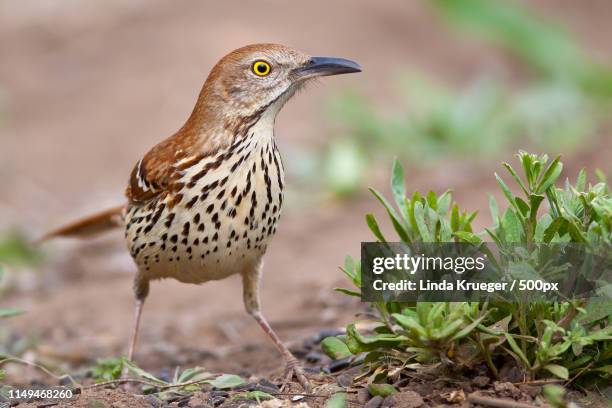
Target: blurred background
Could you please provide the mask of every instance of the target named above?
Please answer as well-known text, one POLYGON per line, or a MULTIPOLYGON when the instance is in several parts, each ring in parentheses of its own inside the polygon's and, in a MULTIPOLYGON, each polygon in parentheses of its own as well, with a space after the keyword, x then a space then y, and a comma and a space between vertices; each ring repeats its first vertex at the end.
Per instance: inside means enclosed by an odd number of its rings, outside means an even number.
MULTIPOLYGON (((527 2, 474 0, 384 1, 352 0, 293 2, 262 0, 258 2, 223 1, 38 1, 0 0, 0 261, 4 272, 0 286, 0 354, 18 355, 61 369, 72 369, 125 352, 132 315, 132 277, 135 270, 119 230, 91 241, 60 241, 36 249, 27 244, 47 230, 84 215, 121 203, 127 178, 134 164, 149 148, 178 129, 186 119, 210 68, 223 54, 248 43, 277 42, 314 54, 352 58, 364 66, 362 74, 324 79, 297 96, 278 116, 276 134, 288 173, 287 206, 267 256, 262 295, 264 312, 289 344, 326 328, 343 326, 358 307, 332 289, 345 283, 338 269, 346 255, 358 255, 360 242, 372 239, 364 220, 365 212, 382 212, 367 191, 369 185, 386 192, 392 160, 397 156, 405 166, 409 192, 453 189, 461 208, 480 211, 476 226, 488 222, 487 193, 497 194, 493 174, 520 149, 563 156, 568 175, 583 167, 611 173, 612 31, 612 4, 606 0, 539 0, 527 2)), ((136 359, 145 368, 157 370, 179 364, 204 365, 211 370, 260 372, 276 368, 279 360, 265 336, 243 311, 240 281, 234 278, 195 287, 170 281, 155 282, 146 305, 136 359)))

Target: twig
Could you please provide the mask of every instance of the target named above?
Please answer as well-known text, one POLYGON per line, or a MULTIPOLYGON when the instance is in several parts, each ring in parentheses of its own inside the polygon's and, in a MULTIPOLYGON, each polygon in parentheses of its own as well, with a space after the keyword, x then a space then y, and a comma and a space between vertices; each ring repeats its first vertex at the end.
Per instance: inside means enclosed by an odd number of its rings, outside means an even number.
POLYGON ((545 380, 539 380, 527 381, 512 383, 512 384, 516 386, 523 385, 542 385, 559 383, 563 383, 564 381, 565 380, 557 379, 547 379, 545 380))
POLYGON ((122 379, 112 380, 100 383, 89 385, 81 388, 86 389, 90 389, 99 388, 111 385, 115 385, 127 383, 134 383, 151 386, 156 388, 160 390, 165 390, 175 388, 180 388, 191 385, 195 385, 203 383, 209 380, 204 379, 188 381, 180 383, 170 384, 162 384, 149 381, 141 379, 133 378, 124 378, 122 379))
POLYGON ((128 383, 134 383, 156 387, 160 387, 160 384, 140 379, 132 378, 123 378, 121 379, 117 379, 89 385, 82 387, 84 389, 90 389, 101 388, 112 385, 116 385, 128 383))
POLYGON ((570 379, 563 385, 567 386, 570 384, 585 371, 590 368, 593 364, 593 362, 592 362, 588 364, 588 365, 584 367, 570 379))
MULTIPOLYGON (((272 395, 279 396, 300 396, 316 398, 326 398, 330 397, 330 395, 318 394, 302 393, 298 392, 277 392, 273 393, 269 393, 272 395)), ((351 393, 356 393, 356 391, 347 390, 345 391, 343 390, 338 392, 350 394, 351 393)))
POLYGON ((540 408, 532 404, 522 403, 513 400, 509 400, 489 397, 479 396, 481 395, 470 394, 467 399, 469 403, 493 407, 498 408, 540 408))
POLYGON ((36 363, 21 359, 17 357, 9 357, 4 359, 0 360, 0 366, 4 365, 4 364, 12 362, 32 367, 36 368, 55 379, 60 380, 64 377, 67 377, 75 386, 81 387, 80 383, 74 380, 74 378, 68 374, 60 375, 55 374, 48 369, 41 365, 36 363))

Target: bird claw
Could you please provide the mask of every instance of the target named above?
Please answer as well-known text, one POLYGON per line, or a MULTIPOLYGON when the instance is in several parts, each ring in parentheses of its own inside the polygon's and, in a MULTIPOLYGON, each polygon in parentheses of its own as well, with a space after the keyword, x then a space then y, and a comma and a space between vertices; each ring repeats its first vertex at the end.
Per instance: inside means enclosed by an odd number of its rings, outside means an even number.
POLYGON ((287 361, 283 377, 285 378, 281 387, 281 392, 285 389, 288 384, 291 383, 293 378, 297 379, 297 380, 307 394, 311 389, 311 385, 307 378, 303 369, 299 362, 295 359, 291 359, 287 361))

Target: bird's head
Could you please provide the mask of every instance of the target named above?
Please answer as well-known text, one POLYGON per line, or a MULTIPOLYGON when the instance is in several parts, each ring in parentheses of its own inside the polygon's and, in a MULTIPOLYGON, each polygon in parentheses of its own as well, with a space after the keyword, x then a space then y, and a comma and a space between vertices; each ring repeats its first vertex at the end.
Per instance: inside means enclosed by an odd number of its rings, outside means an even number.
POLYGON ((205 108, 207 116, 226 121, 228 118, 247 117, 265 112, 274 117, 287 100, 306 82, 317 77, 349 73, 360 72, 362 68, 356 63, 347 59, 327 57, 313 57, 285 46, 274 44, 256 44, 246 46, 231 52, 220 60, 211 71, 204 85, 198 103, 201 108, 205 108))

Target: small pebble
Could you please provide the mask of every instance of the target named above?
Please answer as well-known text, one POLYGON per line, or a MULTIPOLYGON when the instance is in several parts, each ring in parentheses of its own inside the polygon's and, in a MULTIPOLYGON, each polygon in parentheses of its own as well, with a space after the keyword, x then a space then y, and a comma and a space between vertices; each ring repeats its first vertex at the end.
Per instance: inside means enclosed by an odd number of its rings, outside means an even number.
POLYGON ((358 402, 362 405, 365 405, 367 401, 371 398, 371 396, 367 388, 362 388, 357 391, 357 398, 358 402))
POLYGON ((343 373, 336 378, 336 380, 339 386, 347 388, 348 387, 352 386, 354 378, 354 376, 350 374, 346 373, 343 373))
POLYGON ((256 389, 257 384, 253 382, 249 382, 249 383, 242 384, 232 388, 233 391, 252 391, 256 389))
POLYGON ((515 398, 519 397, 521 393, 519 389, 510 382, 494 382, 494 389, 499 396, 504 397, 510 397, 515 398))
POLYGON ((60 377, 58 384, 60 386, 66 386, 72 384, 72 379, 67 375, 60 377))
POLYGON ((392 395, 386 398, 382 406, 396 407, 409 408, 416 408, 420 407, 424 404, 424 400, 417 392, 413 391, 404 391, 392 395), (391 405, 384 405, 389 404, 391 405))
POLYGON ((274 389, 276 393, 280 391, 280 388, 275 384, 268 380, 264 378, 258 382, 259 386, 267 388, 274 389))
POLYGON ((295 357, 299 359, 303 359, 309 352, 309 350, 305 348, 301 347, 299 348, 291 348, 290 350, 291 352, 295 357))
POLYGON ((211 398, 211 401, 214 407, 220 406, 226 400, 224 399, 226 398, 218 396, 220 397, 215 397, 211 398))
POLYGON ((490 380, 490 378, 486 376, 476 376, 472 381, 473 384, 478 387, 482 388, 489 384, 490 380))
POLYGON ((350 364, 350 360, 351 356, 346 358, 332 361, 329 365, 328 367, 329 367, 330 372, 336 372, 348 367, 350 364))
POLYGON ((528 395, 532 398, 533 398, 537 397, 540 393, 541 391, 541 387, 528 385, 529 384, 520 384, 519 387, 520 391, 528 395))
POLYGON ((318 339, 315 337, 310 337, 312 338, 307 338, 307 339, 303 341, 302 345, 304 349, 311 350, 318 344, 316 340, 318 339))
POLYGON ((178 407, 184 407, 188 405, 190 400, 190 396, 188 396, 182 399, 177 403, 178 407))
POLYGON ((315 351, 311 351, 305 356, 305 360, 310 363, 316 363, 322 360, 323 356, 322 354, 315 351))
POLYGON ((382 405, 383 401, 383 398, 380 396, 375 396, 367 402, 364 406, 364 408, 378 408, 382 405))
POLYGON ((305 373, 316 374, 320 374, 322 370, 323 371, 327 373, 329 373, 329 369, 327 367, 323 368, 322 368, 319 366, 316 366, 312 367, 303 367, 305 373))
POLYGON ((145 400, 154 408, 159 408, 162 406, 162 402, 157 398, 151 395, 149 395, 145 397, 145 400))
POLYGON ((394 402, 391 396, 387 396, 383 401, 381 405, 381 407, 392 407, 394 406, 394 402))

